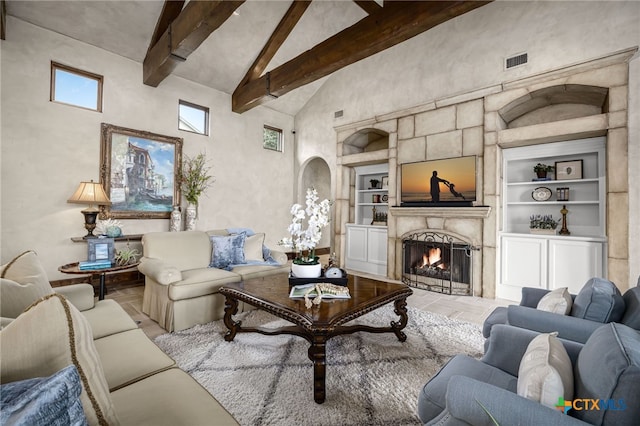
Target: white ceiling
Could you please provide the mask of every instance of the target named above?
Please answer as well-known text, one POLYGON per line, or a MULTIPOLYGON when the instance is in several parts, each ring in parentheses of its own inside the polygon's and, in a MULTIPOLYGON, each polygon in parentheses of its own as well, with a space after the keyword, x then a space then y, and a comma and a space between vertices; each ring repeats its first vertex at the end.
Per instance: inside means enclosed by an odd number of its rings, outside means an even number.
MULTIPOLYGON (((39 26, 90 44, 142 63, 146 55, 155 26, 162 9, 163 1, 154 0, 42 1, 9 1, 7 3, 7 14, 39 26)), ((276 26, 291 4, 291 0, 248 0, 189 57, 186 62, 179 64, 173 74, 229 94, 233 92, 263 47, 276 26)), ((352 25, 366 16, 365 12, 351 0, 314 0, 269 65, 267 71, 291 59, 339 31, 352 25)), ((302 87, 266 104, 270 108, 293 115, 297 113, 326 80, 325 78, 302 87)))

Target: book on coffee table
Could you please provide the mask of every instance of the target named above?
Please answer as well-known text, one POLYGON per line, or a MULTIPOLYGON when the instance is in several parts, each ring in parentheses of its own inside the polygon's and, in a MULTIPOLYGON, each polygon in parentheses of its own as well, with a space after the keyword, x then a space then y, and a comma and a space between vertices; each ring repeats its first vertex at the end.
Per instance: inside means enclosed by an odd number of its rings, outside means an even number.
MULTIPOLYGON (((316 286, 313 282, 312 284, 298 285, 292 287, 290 293, 290 298, 300 298, 304 297, 308 290, 316 286)), ((334 294, 323 292, 322 297, 325 298, 332 298, 347 299, 352 298, 348 292, 348 288, 340 286, 339 289, 340 293, 334 294), (346 289, 346 293, 342 293, 345 291, 346 289)), ((314 289, 306 296, 311 297, 316 297, 318 292, 314 289)))

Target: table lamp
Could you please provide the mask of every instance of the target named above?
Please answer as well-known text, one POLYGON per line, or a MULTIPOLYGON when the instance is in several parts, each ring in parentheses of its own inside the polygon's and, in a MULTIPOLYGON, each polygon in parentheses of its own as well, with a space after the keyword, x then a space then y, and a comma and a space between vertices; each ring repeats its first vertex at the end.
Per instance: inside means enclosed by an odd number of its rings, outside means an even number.
POLYGON ((89 182, 81 182, 75 192, 68 200, 69 203, 89 204, 89 207, 81 211, 85 218, 85 227, 88 232, 83 238, 89 238, 94 237, 93 232, 96 226, 96 221, 99 210, 95 205, 110 205, 111 203, 100 183, 96 183, 92 180, 89 182))

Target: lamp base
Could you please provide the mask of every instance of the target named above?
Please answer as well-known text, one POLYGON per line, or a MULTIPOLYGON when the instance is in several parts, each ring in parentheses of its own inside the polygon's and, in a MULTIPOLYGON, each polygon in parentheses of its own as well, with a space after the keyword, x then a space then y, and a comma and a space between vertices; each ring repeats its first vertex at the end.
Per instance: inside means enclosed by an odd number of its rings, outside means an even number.
POLYGON ((85 218, 85 228, 88 232, 83 238, 87 239, 88 238, 94 238, 95 236, 93 232, 96 226, 96 222, 99 211, 97 208, 90 207, 81 211, 85 218))

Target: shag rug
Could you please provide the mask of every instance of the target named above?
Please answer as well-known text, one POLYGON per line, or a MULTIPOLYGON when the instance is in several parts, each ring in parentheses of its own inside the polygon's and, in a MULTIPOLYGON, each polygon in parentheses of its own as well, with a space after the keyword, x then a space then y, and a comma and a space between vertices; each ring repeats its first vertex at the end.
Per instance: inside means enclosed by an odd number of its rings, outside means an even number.
MULTIPOLYGON (((451 356, 460 353, 481 357, 484 343, 479 325, 453 320, 443 316, 409 308, 409 320, 405 330, 407 340, 400 343, 393 333, 376 334, 363 332, 332 338, 327 342, 326 399, 323 404, 315 404, 313 397, 313 366, 307 355, 309 343, 301 337, 284 335, 266 336, 255 333, 238 333, 232 343, 223 340, 226 328, 221 320, 179 332, 161 335, 155 339, 156 344, 212 394, 243 426, 266 425, 395 425, 418 425, 417 398, 422 387, 451 356)), ((234 317, 242 320, 244 326, 257 325, 278 327, 289 323, 263 311, 253 310, 234 317)), ((390 321, 399 319, 390 304, 353 321, 378 326, 388 326, 390 321)))

